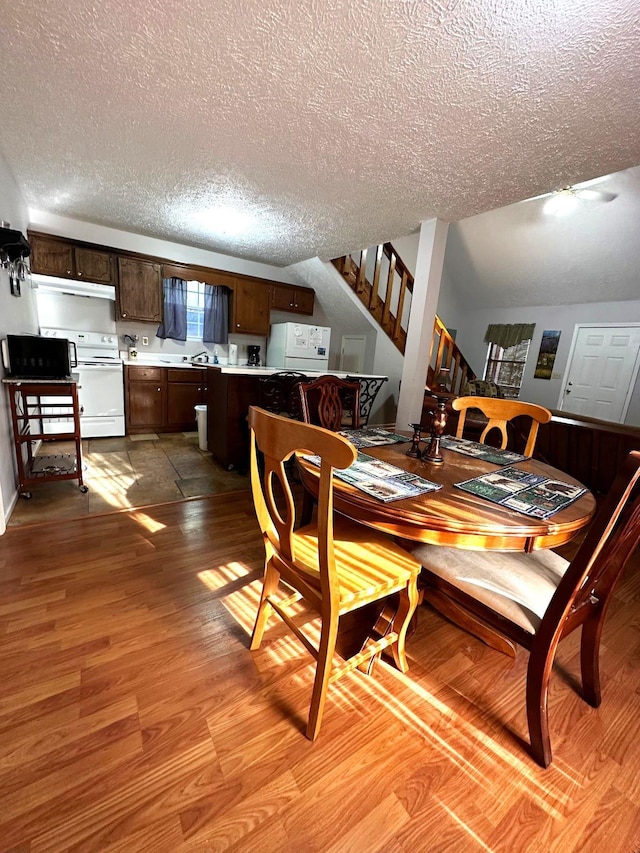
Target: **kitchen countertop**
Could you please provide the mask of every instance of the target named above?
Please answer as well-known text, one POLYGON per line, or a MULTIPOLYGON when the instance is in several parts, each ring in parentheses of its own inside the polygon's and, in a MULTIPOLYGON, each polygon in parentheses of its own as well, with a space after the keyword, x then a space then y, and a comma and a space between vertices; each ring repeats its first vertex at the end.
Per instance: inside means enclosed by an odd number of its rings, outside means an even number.
MULTIPOLYGON (((130 366, 176 368, 195 368, 199 369, 206 368, 218 370, 223 374, 268 376, 282 371, 284 369, 276 367, 240 365, 234 366, 222 364, 184 362, 167 360, 160 357, 156 358, 147 357, 143 359, 124 359, 124 364, 130 366)), ((299 371, 310 376, 330 375, 342 378, 349 376, 358 376, 362 378, 381 378, 383 374, 357 374, 344 371, 324 371, 303 370, 299 371)))

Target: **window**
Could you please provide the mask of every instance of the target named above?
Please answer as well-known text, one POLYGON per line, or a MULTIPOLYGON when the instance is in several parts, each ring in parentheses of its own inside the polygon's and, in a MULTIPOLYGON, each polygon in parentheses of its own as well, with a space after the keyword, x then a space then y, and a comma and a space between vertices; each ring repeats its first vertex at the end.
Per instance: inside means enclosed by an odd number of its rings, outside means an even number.
POLYGON ((516 399, 519 395, 525 366, 531 340, 525 340, 514 345, 504 348, 495 343, 490 344, 487 362, 485 370, 485 380, 494 382, 499 385, 505 397, 516 399))
POLYGON ((203 341, 204 313, 204 283, 192 280, 187 282, 187 339, 203 341))

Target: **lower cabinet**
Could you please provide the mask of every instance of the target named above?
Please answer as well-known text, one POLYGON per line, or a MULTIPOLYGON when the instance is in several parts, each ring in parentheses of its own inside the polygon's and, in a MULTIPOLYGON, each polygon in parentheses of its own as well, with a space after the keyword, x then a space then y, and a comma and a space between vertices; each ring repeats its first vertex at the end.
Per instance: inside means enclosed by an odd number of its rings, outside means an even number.
POLYGON ((207 436, 209 452, 224 466, 229 470, 237 468, 241 471, 247 470, 249 459, 249 431, 247 417, 249 405, 258 403, 259 395, 259 380, 257 376, 232 374, 224 374, 218 369, 212 368, 208 370, 209 382, 207 401, 207 436))
POLYGON ((195 406, 206 403, 207 397, 207 386, 206 369, 200 370, 186 368, 167 368, 167 425, 176 431, 189 431, 197 428, 195 406))
POLYGON ((207 402, 207 369, 127 366, 125 380, 126 420, 126 433, 131 434, 138 434, 146 432, 171 432, 197 430, 195 406, 207 402))

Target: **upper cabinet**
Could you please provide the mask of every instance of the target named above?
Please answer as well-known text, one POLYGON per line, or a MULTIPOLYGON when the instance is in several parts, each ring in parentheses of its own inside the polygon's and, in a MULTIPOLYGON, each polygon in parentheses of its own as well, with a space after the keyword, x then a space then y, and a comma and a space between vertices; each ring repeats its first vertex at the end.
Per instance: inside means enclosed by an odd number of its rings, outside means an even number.
POLYGON ((114 272, 113 253, 77 245, 61 238, 30 234, 29 238, 31 247, 31 270, 35 273, 73 279, 85 279, 92 282, 107 284, 114 284, 114 272))
POLYGON ((226 286, 232 292, 229 323, 229 333, 269 336, 271 309, 300 314, 313 315, 315 290, 245 275, 175 262, 87 243, 77 242, 67 238, 34 232, 28 232, 31 249, 31 268, 33 272, 62 278, 77 279, 116 286, 118 319, 155 323, 162 322, 162 278, 174 277, 200 281, 210 284, 226 286))
POLYGON ((312 315, 314 310, 314 300, 315 294, 314 289, 277 283, 271 284, 271 308, 288 312, 312 315))
POLYGON ((268 336, 270 327, 270 301, 271 297, 269 283, 247 278, 236 278, 232 300, 232 318, 230 332, 252 334, 268 336))
POLYGON ((161 322, 162 315, 161 268, 160 264, 145 260, 125 257, 118 257, 119 282, 118 295, 119 314, 122 319, 153 322, 161 322))

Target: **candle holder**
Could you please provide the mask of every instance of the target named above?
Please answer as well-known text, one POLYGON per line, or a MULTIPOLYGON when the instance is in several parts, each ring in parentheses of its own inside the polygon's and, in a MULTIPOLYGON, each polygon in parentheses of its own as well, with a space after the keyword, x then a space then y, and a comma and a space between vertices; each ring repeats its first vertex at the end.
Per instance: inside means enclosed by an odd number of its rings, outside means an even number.
POLYGON ((441 451, 440 445, 441 437, 447 424, 447 417, 446 406, 448 401, 448 397, 440 397, 436 395, 431 395, 437 398, 437 407, 431 414, 430 442, 422 453, 421 457, 423 461, 435 464, 442 464, 444 461, 441 451))
POLYGON ((410 449, 406 451, 406 455, 414 458, 421 459, 422 453, 420 446, 422 426, 420 423, 410 424, 414 431, 412 438, 412 444, 410 449))

